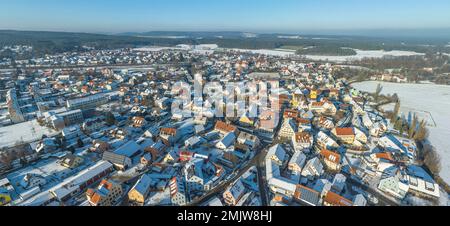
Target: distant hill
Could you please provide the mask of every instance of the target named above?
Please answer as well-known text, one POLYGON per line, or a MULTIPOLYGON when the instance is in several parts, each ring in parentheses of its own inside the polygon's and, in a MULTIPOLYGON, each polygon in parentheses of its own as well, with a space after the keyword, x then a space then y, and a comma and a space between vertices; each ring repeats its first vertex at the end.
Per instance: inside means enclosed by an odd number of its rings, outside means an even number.
POLYGON ((296 50, 303 54, 312 53, 320 55, 329 54, 335 54, 342 55, 353 54, 349 51, 341 51, 342 47, 366 50, 404 50, 420 52, 439 51, 450 53, 450 47, 448 47, 448 40, 423 38, 416 38, 392 37, 388 38, 372 37, 357 35, 352 36, 346 35, 318 35, 272 34, 258 34, 243 32, 227 31, 229 32, 193 32, 171 31, 156 31, 140 33, 125 33, 113 35, 82 33, 58 32, 28 31, 0 30, 0 46, 21 44, 22 45, 32 45, 36 51, 32 55, 55 53, 69 51, 84 51, 83 46, 94 47, 98 49, 108 49, 133 47, 153 45, 162 46, 173 46, 179 44, 217 44, 222 48, 266 49, 287 48, 296 50))
POLYGON ((173 31, 151 31, 149 32, 144 32, 140 33, 134 32, 121 33, 117 35, 133 36, 148 37, 183 38, 192 39, 205 38, 239 38, 254 37, 258 37, 259 34, 234 31, 216 32, 195 32, 173 31))

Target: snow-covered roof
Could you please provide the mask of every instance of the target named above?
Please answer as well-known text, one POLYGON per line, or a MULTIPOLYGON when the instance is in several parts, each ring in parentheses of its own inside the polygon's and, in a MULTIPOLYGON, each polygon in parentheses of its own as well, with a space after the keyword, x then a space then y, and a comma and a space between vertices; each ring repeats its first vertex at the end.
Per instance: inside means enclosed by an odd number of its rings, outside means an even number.
POLYGON ((150 177, 145 174, 137 181, 137 182, 132 188, 131 190, 135 190, 141 194, 146 194, 150 187, 151 186, 152 180, 150 177))
POLYGON ((130 141, 120 147, 113 152, 116 154, 123 155, 128 157, 132 157, 133 156, 138 152, 141 150, 141 146, 140 146, 134 141, 130 141))
POLYGON ((280 144, 277 144, 273 146, 269 149, 267 156, 269 158, 273 158, 271 157, 276 156, 277 159, 281 161, 283 161, 285 160, 286 152, 280 144))

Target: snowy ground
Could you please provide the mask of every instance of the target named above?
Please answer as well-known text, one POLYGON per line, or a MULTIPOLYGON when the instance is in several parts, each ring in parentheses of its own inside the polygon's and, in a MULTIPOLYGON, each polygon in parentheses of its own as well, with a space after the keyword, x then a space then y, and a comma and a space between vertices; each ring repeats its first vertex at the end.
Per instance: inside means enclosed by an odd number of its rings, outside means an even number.
MULTIPOLYGON (((410 51, 401 51, 393 50, 395 51, 372 50, 368 51, 355 49, 357 54, 352 56, 330 56, 308 55, 303 55, 309 59, 318 61, 320 60, 325 61, 329 61, 341 63, 343 62, 350 61, 360 60, 364 58, 381 58, 385 56, 393 56, 397 57, 401 56, 405 56, 424 55, 423 53, 419 53, 410 51)), ((274 50, 262 49, 257 50, 245 49, 239 49, 233 48, 235 49, 226 49, 241 52, 251 52, 251 53, 268 55, 284 57, 294 55, 296 53, 291 50, 278 49, 274 50)))
POLYGON ((318 61, 319 60, 324 60, 336 62, 341 63, 347 61, 351 61, 360 60, 364 58, 381 58, 385 56, 394 56, 398 57, 401 56, 405 56, 424 55, 423 53, 419 53, 410 51, 393 51, 373 50, 369 51, 363 50, 359 50, 355 49, 357 55, 349 56, 325 56, 309 55, 305 55, 305 57, 309 59, 318 61))
POLYGON ((23 123, 15 124, 10 126, 0 127, 0 148, 3 147, 13 146, 18 142, 23 142, 27 143, 36 141, 42 138, 43 135, 49 136, 53 136, 59 133, 58 132, 46 127, 43 127, 38 124, 36 120, 28 121, 23 123))
POLYGON ((276 50, 260 49, 256 50, 248 49, 238 49, 235 48, 231 49, 226 49, 228 50, 240 52, 250 52, 254 54, 259 54, 273 56, 288 57, 286 56, 296 55, 291 51, 284 51, 276 50))
POLYGON ((441 157, 442 168, 440 175, 447 183, 450 183, 450 149, 447 148, 450 144, 450 86, 431 84, 410 84, 390 83, 370 81, 371 82, 356 83, 352 85, 358 89, 371 92, 375 91, 377 84, 380 83, 383 87, 382 93, 387 94, 397 93, 401 101, 401 110, 406 116, 409 111, 418 112, 418 115, 435 122, 428 122, 430 126, 429 127, 430 135, 429 139, 432 144, 437 150, 441 157), (431 126, 435 123, 435 127, 431 126))
POLYGON ((79 171, 80 170, 72 170, 61 165, 58 159, 52 159, 43 160, 28 166, 20 170, 14 172, 6 176, 11 182, 11 183, 15 188, 17 192, 22 193, 20 192, 26 191, 22 187, 18 185, 24 176, 28 174, 33 174, 41 176, 46 179, 46 183, 42 188, 48 188, 60 182, 64 179, 70 176, 79 171))

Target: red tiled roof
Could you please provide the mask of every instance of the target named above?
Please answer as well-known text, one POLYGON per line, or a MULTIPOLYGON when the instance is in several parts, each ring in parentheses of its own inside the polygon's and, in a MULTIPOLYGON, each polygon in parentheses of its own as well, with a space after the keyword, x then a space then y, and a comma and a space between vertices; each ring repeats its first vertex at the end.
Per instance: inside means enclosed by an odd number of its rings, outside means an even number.
POLYGON ((296 118, 298 116, 299 112, 297 110, 287 109, 284 112, 283 116, 285 117, 283 118, 296 118))
POLYGON ((305 143, 309 143, 311 140, 310 141, 311 135, 309 133, 305 132, 300 132, 295 134, 295 138, 297 142, 305 143))
POLYGON ((383 153, 377 153, 376 156, 377 158, 384 159, 392 161, 394 160, 391 154, 387 152, 383 153))
POLYGON ((310 124, 310 121, 307 119, 299 117, 297 117, 296 120, 298 124, 310 124))
POLYGON ((329 191, 324 198, 324 202, 325 202, 331 205, 336 206, 351 206, 353 205, 352 201, 349 200, 333 192, 329 191))
POLYGON ((321 156, 323 156, 323 158, 335 163, 338 164, 340 163, 341 157, 339 154, 332 151, 326 150, 322 150, 320 153, 321 156))
POLYGON ((348 136, 355 135, 354 131, 352 127, 349 127, 345 128, 336 128, 336 135, 339 136, 348 136))
POLYGON ((232 125, 226 123, 222 121, 217 121, 215 125, 215 130, 218 130, 222 132, 234 132, 236 131, 236 127, 232 125))
POLYGON ((161 128, 160 132, 165 134, 172 135, 172 136, 176 135, 176 129, 174 128, 161 128))

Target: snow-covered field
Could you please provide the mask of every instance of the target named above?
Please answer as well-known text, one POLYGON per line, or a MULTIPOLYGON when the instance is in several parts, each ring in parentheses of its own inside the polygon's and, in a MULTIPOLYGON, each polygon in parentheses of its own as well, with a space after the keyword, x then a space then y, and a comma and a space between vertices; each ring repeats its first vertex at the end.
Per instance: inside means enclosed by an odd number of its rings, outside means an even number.
POLYGON ((277 56, 284 57, 288 56, 295 55, 292 51, 271 50, 265 49, 254 50, 250 49, 238 49, 235 48, 231 49, 226 49, 228 50, 240 52, 249 52, 255 54, 259 54, 273 56, 277 56))
POLYGON ((395 56, 393 57, 407 56, 424 55, 426 54, 409 51, 396 51, 398 50, 393 51, 373 50, 369 51, 363 50, 359 50, 355 49, 355 50, 357 54, 352 56, 325 56, 309 55, 305 55, 306 58, 313 60, 324 60, 336 62, 341 63, 347 61, 353 61, 360 60, 364 58, 381 58, 385 56, 395 56))
MULTIPOLYGON (((364 58, 381 58, 385 56, 395 56, 393 57, 407 56, 424 55, 423 53, 419 53, 410 51, 396 51, 398 50, 392 51, 374 50, 368 51, 355 49, 357 54, 352 56, 330 56, 308 55, 303 55, 307 58, 311 60, 322 61, 330 61, 340 63, 350 61, 360 60, 364 58)), ((273 50, 263 49, 256 50, 248 49, 238 49, 235 48, 231 49, 226 49, 229 50, 241 52, 250 52, 256 54, 262 54, 266 55, 286 57, 288 56, 295 55, 295 51, 290 50, 278 49, 273 50)))
POLYGON ((40 139, 43 135, 50 136, 56 135, 58 132, 46 127, 43 127, 38 124, 36 120, 32 120, 34 121, 29 121, 17 124, 12 125, 10 126, 0 127, 0 147, 6 147, 15 145, 18 142, 32 142, 40 139))
POLYGON ((442 169, 440 175, 448 183, 450 183, 450 149, 448 148, 450 145, 450 86, 431 84, 405 84, 370 81, 370 82, 355 83, 352 87, 365 91, 374 92, 378 83, 380 83, 383 87, 382 93, 387 94, 397 93, 401 101, 401 110, 406 116, 410 111, 414 112, 418 112, 418 116, 425 115, 427 120, 434 120, 435 126, 433 127, 434 122, 428 122, 430 134, 429 140, 441 156, 442 169))

